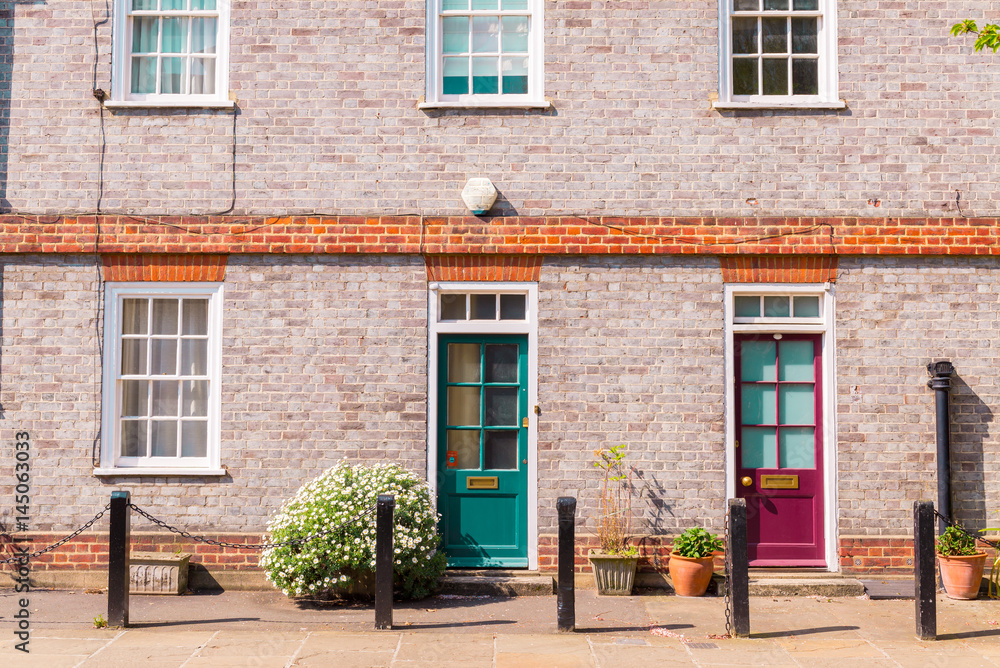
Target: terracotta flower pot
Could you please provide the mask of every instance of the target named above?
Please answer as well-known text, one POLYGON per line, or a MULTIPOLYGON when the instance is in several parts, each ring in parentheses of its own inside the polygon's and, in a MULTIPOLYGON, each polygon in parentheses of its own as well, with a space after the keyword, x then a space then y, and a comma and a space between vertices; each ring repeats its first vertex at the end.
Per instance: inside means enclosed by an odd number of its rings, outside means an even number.
POLYGON ((940 568, 942 580, 948 597, 953 599, 972 600, 978 598, 987 555, 984 551, 973 555, 963 556, 948 556, 937 554, 937 561, 940 568))
POLYGON ((702 596, 706 592, 714 571, 714 557, 692 558, 684 557, 671 553, 668 567, 676 594, 680 596, 702 596))

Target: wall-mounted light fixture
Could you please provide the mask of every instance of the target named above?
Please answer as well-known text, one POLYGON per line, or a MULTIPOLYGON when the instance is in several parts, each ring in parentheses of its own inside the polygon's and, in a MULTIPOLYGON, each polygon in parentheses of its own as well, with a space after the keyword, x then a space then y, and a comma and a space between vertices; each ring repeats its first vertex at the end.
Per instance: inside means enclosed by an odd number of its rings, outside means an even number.
POLYGON ((497 199, 497 191, 489 178, 470 178, 463 189, 462 194, 462 199, 465 204, 474 215, 482 215, 489 211, 497 199))

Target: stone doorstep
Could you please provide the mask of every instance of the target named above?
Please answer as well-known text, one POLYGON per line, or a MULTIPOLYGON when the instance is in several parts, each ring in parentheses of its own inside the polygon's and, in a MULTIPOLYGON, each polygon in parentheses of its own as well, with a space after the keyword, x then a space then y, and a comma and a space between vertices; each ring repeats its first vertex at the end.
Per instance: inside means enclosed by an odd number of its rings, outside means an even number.
POLYGON ((441 579, 438 594, 470 596, 547 596, 555 593, 556 580, 554 574, 534 571, 510 570, 487 570, 457 569, 446 571, 441 579))

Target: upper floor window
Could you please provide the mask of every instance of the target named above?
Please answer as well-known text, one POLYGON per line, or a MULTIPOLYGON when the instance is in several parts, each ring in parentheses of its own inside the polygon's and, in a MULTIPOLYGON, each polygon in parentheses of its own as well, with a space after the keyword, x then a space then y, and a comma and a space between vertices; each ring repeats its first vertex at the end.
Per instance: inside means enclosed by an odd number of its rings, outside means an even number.
POLYGON ((116 0, 113 54, 113 87, 111 104, 128 104, 148 106, 231 106, 228 97, 228 64, 229 0, 116 0))
POLYGON ((720 0, 723 9, 720 24, 721 56, 719 100, 715 107, 826 107, 841 108, 845 106, 837 97, 837 52, 835 0, 720 0))
POLYGON ((542 10, 543 0, 428 0, 427 53, 427 76, 426 97, 422 107, 458 106, 531 107, 548 106, 543 97, 542 10))

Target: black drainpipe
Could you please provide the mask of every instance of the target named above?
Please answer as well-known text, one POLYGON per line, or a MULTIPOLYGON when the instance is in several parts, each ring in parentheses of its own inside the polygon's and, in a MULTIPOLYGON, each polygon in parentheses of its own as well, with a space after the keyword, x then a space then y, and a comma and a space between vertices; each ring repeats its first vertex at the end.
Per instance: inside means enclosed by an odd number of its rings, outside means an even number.
MULTIPOLYGON (((951 481, 950 458, 950 417, 949 394, 954 366, 948 361, 941 361, 928 364, 927 368, 932 377, 927 386, 935 391, 936 416, 937 464, 937 509, 942 515, 951 518, 951 481)), ((946 527, 944 520, 939 520, 939 533, 943 533, 946 527)))

